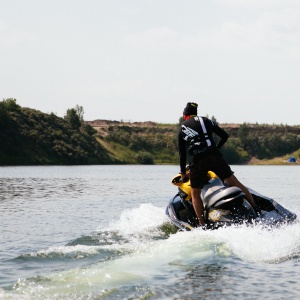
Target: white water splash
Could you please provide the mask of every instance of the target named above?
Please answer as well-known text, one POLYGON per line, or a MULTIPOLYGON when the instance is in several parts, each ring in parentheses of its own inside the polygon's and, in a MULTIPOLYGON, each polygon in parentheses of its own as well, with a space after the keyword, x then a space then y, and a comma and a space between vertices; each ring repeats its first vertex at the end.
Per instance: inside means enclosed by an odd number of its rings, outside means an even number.
POLYGON ((210 233, 214 238, 225 243, 227 248, 232 252, 232 254, 246 261, 253 262, 276 263, 282 262, 291 258, 300 252, 300 223, 296 222, 297 223, 284 225, 278 228, 265 228, 261 226, 257 226, 251 227, 243 226, 236 228, 222 228, 210 233))
POLYGON ((91 255, 96 254, 103 248, 99 246, 74 245, 76 246, 63 246, 51 247, 45 250, 41 250, 36 252, 34 252, 27 254, 21 256, 24 257, 38 257, 42 258, 47 257, 47 258, 54 257, 64 257, 68 256, 79 259, 91 255))
POLYGON ((160 226, 168 220, 164 212, 165 208, 160 208, 155 206, 151 204, 141 204, 139 207, 131 209, 127 209, 122 212, 120 219, 115 222, 111 222, 108 227, 109 230, 116 230, 124 235, 128 235, 136 233, 147 233, 149 230, 154 229, 160 226))

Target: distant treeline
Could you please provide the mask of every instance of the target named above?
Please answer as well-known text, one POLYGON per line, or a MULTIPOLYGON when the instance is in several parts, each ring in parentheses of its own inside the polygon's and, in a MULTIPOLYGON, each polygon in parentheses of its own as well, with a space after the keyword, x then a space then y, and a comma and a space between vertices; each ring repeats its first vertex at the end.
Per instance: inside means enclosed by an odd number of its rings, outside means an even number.
MULTIPOLYGON (((178 164, 177 133, 181 118, 177 124, 162 124, 150 122, 135 123, 101 120, 86 122, 83 117, 84 111, 81 105, 67 110, 63 118, 59 117, 52 113, 48 114, 29 108, 24 108, 18 105, 16 99, 10 98, 0 102, 0 165, 48 165, 107 164, 178 164)), ((246 124, 236 125, 220 124, 229 134, 230 138, 222 149, 225 159, 231 164, 246 164, 254 157, 261 160, 293 155, 299 160, 300 152, 300 126, 246 124)))
MULTIPOLYGON (((98 134, 100 141, 108 147, 111 153, 115 153, 117 157, 131 160, 131 162, 178 163, 177 133, 180 122, 177 124, 163 124, 151 123, 147 125, 105 121, 101 120, 102 125, 98 127, 100 134, 98 134), (112 147, 116 148, 115 152, 112 147)), ((228 132, 230 137, 221 150, 226 160, 231 164, 243 164, 247 163, 254 157, 260 160, 269 160, 275 157, 279 157, 293 155, 299 158, 300 154, 300 126, 271 125, 247 124, 238 125, 236 124, 231 125, 224 124, 220 125, 228 132)), ((97 121, 89 123, 97 129, 97 121)), ((219 138, 215 136, 216 141, 219 138)))
POLYGON ((228 131, 231 137, 225 145, 223 151, 228 160, 234 163, 241 163, 249 161, 253 157, 263 160, 264 159, 271 159, 275 157, 279 157, 293 155, 299 158, 300 154, 300 126, 274 125, 257 125, 243 123, 245 124, 240 125, 237 131, 229 130, 228 131))

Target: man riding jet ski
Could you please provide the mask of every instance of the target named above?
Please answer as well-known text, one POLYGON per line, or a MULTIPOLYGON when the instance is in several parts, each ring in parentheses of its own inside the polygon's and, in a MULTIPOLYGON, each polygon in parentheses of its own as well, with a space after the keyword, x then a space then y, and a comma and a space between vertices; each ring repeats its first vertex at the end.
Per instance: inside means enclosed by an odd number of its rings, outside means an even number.
MULTIPOLYGON (((272 199, 258 193, 251 189, 249 190, 257 206, 255 211, 246 199, 244 193, 238 188, 225 185, 213 172, 208 171, 208 183, 202 188, 201 197, 203 201, 205 224, 204 229, 216 229, 222 226, 227 226, 235 224, 254 224, 256 223, 271 226, 294 221, 297 216, 293 213, 283 207, 272 199)), ((170 199, 169 203, 166 209, 166 214, 170 220, 178 229, 189 231, 198 226, 197 218, 191 200, 191 192, 190 181, 182 182, 180 173, 172 179, 172 184, 178 186, 178 192, 174 197, 170 199)))
POLYGON ((214 171, 222 181, 231 186, 237 187, 243 191, 248 202, 255 208, 256 204, 249 191, 238 179, 234 174, 230 167, 223 157, 220 150, 227 140, 229 136, 226 131, 221 128, 216 122, 205 117, 198 116, 197 113, 198 104, 193 102, 188 102, 183 112, 183 116, 184 120, 178 131, 178 146, 180 166, 180 170, 182 181, 187 180, 186 165, 187 158, 189 155, 190 163, 189 177, 191 184, 191 190, 193 207, 198 218, 198 222, 200 226, 205 225, 203 203, 200 196, 201 191, 207 180, 207 171, 214 171))

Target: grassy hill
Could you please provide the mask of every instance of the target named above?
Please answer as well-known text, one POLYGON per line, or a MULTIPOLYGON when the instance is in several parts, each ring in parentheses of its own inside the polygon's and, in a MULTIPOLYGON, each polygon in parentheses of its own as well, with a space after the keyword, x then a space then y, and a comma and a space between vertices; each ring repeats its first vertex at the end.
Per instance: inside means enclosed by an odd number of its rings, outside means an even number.
POLYGON ((118 159, 121 163, 137 164, 173 164, 178 162, 177 141, 177 130, 178 126, 175 124, 162 124, 151 122, 133 122, 135 123, 103 120, 96 120, 85 123, 97 130, 97 140, 113 159, 118 159))
POLYGON ((96 131, 90 126, 83 124, 78 127, 74 127, 72 123, 53 114, 46 114, 36 110, 28 108, 23 108, 16 104, 15 99, 8 99, 0 103, 0 165, 50 165, 55 164, 59 165, 90 164, 106 164, 114 162, 106 152, 96 140, 95 135, 96 131))
MULTIPOLYGON (((163 124, 151 122, 124 122, 104 120, 84 121, 79 111, 72 109, 68 110, 65 117, 61 118, 52 113, 48 114, 29 108, 20 107, 14 99, 7 99, 0 102, 0 165, 60 165, 97 164, 178 164, 177 133, 179 124, 163 124)), ((231 164, 287 164, 288 157, 292 155, 299 159, 300 155, 300 126, 248 124, 220 124, 228 132, 230 137, 222 149, 225 159, 231 164)))
MULTIPOLYGON (((180 124, 163 124, 151 122, 123 122, 103 120, 85 122, 97 131, 97 139, 102 146, 106 149, 110 156, 125 163, 143 163, 166 164, 178 164, 177 133, 180 124)), ((292 155, 299 159, 300 155, 300 126, 257 124, 219 124, 228 132, 230 137, 227 143, 223 146, 222 151, 225 158, 230 164, 288 164, 287 159, 292 155)))

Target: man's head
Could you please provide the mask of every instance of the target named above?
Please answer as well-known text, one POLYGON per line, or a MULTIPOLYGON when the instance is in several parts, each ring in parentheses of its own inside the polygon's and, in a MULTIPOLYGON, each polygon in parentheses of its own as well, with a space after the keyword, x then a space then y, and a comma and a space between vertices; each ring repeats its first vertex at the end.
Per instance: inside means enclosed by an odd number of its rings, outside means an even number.
POLYGON ((185 108, 184 109, 183 113, 184 119, 187 119, 191 116, 196 116, 197 114, 197 112, 198 104, 193 102, 188 102, 185 108))

